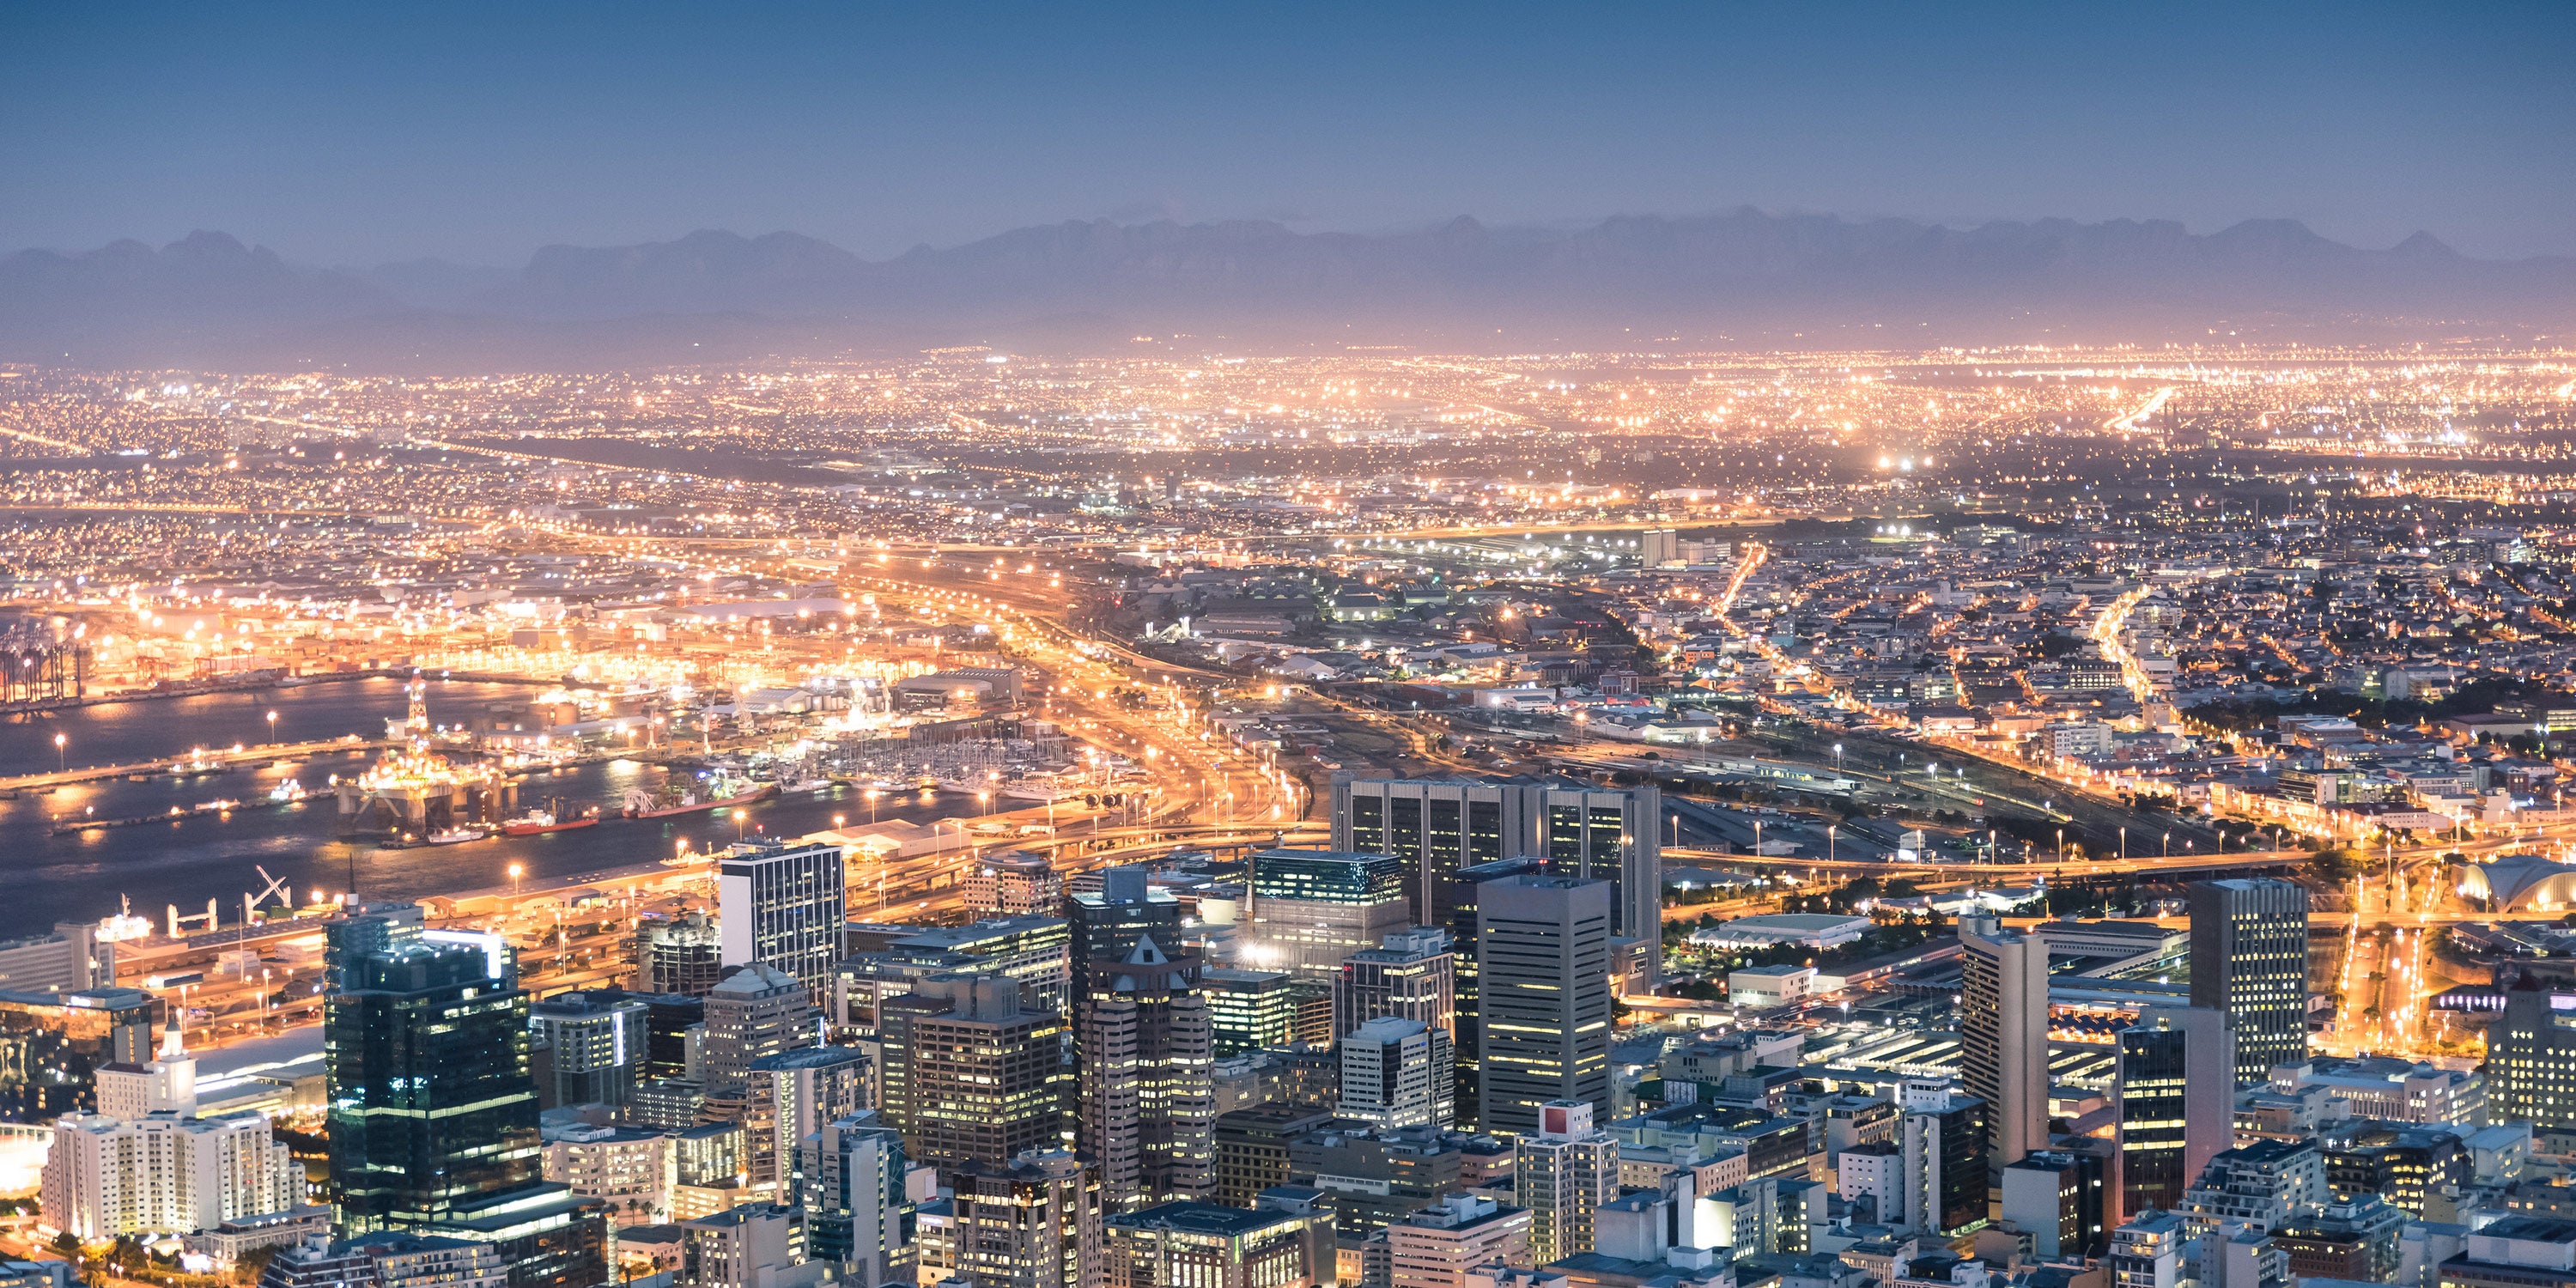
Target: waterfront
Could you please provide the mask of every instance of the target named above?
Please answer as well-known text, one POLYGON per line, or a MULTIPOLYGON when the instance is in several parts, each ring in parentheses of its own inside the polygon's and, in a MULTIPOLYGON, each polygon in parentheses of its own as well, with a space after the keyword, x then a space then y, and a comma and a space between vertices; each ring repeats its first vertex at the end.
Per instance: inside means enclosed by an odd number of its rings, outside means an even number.
MULTIPOLYGON (((267 793, 291 777, 320 794, 330 775, 356 773, 372 756, 325 755, 286 766, 263 765, 190 778, 108 779, 0 802, 0 873, 13 895, 0 910, 0 938, 39 933, 59 921, 92 921, 118 910, 120 896, 130 897, 134 911, 162 924, 167 905, 199 914, 216 898, 225 925, 239 923, 242 895, 263 887, 255 867, 292 882, 300 899, 348 890, 352 876, 366 898, 405 898, 505 884, 513 861, 530 881, 574 876, 669 857, 684 838, 692 851, 723 846, 738 835, 734 819, 707 814, 650 820, 606 819, 596 828, 393 851, 337 840, 328 793, 301 805, 273 806, 267 793), (192 815, 170 823, 52 835, 54 819, 93 811, 102 818, 158 814, 218 799, 243 803, 228 815, 192 815)), ((72 764, 176 758, 195 747, 268 741, 266 711, 278 710, 278 740, 320 739, 350 733, 380 738, 384 719, 405 709, 400 681, 375 679, 273 690, 94 706, 0 725, 0 775, 42 771, 58 763, 52 735, 63 733, 72 764)), ((611 761, 528 775, 519 796, 528 808, 559 796, 575 809, 595 805, 611 810, 629 787, 658 784, 664 770, 634 761, 611 761)), ((750 805, 739 828, 792 836, 870 817, 867 804, 853 787, 791 794, 750 805)), ((517 686, 442 681, 429 693, 433 719, 460 719, 527 690, 517 686)), ((876 818, 921 820, 976 810, 976 802, 911 794, 881 798, 876 818)))

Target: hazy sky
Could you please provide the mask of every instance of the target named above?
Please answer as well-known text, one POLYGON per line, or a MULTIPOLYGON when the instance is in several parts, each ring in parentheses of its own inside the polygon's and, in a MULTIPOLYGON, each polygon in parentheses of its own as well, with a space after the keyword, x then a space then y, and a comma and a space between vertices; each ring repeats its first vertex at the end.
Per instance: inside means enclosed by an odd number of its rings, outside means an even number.
POLYGON ((699 227, 803 231, 874 257, 1064 218, 1276 218, 1303 229, 1385 230, 1471 213, 1491 223, 1579 220, 1616 212, 1697 213, 1740 205, 1973 223, 1992 218, 2175 218, 2202 232, 2248 217, 2287 216, 2362 246, 2387 246, 2421 227, 2474 255, 2576 254, 2576 4, 1803 4, 1139 5, 652 3, 118 5, 0 1, 0 247, 77 248, 219 228, 306 262, 361 263, 423 255, 514 266, 540 243, 606 244, 671 237, 699 227))

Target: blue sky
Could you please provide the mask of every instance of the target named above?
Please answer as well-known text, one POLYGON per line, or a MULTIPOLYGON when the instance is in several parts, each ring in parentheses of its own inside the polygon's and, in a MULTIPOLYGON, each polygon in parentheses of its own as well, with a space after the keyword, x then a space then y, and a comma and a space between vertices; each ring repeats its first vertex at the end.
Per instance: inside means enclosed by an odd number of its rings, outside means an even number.
POLYGON ((1275 218, 1302 229, 1388 230, 1472 214, 1491 223, 1579 221, 1617 212, 1696 213, 1740 205, 1973 223, 1993 218, 2174 218, 2202 232, 2248 217, 2292 217, 2357 245, 2387 246, 2420 227, 2475 255, 2576 254, 2576 5, 1813 4, 1149 5, 588 4, 75 5, 0 1, 0 128, 10 144, 0 195, 0 245, 70 248, 219 228, 309 262, 364 263, 423 255, 512 266, 543 243, 607 244, 671 237, 698 227, 801 231, 875 257, 1065 218, 1275 218))

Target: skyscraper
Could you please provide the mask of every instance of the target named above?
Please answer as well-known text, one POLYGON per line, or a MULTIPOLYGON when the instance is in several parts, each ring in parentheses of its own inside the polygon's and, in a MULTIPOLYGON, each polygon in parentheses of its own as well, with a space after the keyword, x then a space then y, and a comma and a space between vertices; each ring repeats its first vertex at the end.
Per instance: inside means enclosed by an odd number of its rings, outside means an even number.
POLYGON ((1199 959, 1187 953, 1172 959, 1148 933, 1120 960, 1095 959, 1088 974, 1091 992, 1076 1009, 1079 1109, 1076 1125, 1077 1148, 1097 1169, 1103 1208, 1116 1213, 1206 1194, 1214 1187, 1211 1133, 1213 1116, 1213 1022, 1207 999, 1198 988, 1199 959))
POLYGON ((1458 875, 1462 868, 1519 856, 1546 858, 1555 874, 1598 878, 1616 884, 1612 933, 1639 940, 1652 978, 1660 978, 1661 912, 1660 791, 1652 786, 1624 789, 1590 787, 1568 781, 1356 779, 1333 784, 1332 845, 1336 850, 1390 854, 1399 860, 1414 921, 1428 925, 1450 925, 1465 894, 1458 875))
POLYGON ((1539 860, 1522 857, 1477 864, 1458 870, 1457 907, 1447 925, 1451 932, 1453 953, 1453 1051, 1456 1067, 1455 1082, 1456 1116, 1462 1129, 1482 1130, 1480 987, 1478 892, 1483 883, 1538 870, 1539 860))
POLYGON ((740 844, 723 856, 718 867, 719 919, 723 964, 734 967, 759 962, 789 974, 815 992, 827 987, 840 954, 841 932, 846 915, 844 860, 839 846, 827 843, 795 844, 740 844))
POLYGON ((518 983, 510 950, 499 936, 394 927, 394 934, 357 917, 338 942, 324 1025, 329 1118, 330 1188, 344 1230, 398 1229, 470 1238, 491 1244, 511 1262, 511 1288, 586 1288, 605 1280, 605 1222, 599 1204, 542 1181, 537 1089, 529 1069, 528 1000, 518 983))
POLYGON ((1087 996, 1086 970, 1093 958, 1123 959, 1141 934, 1155 933, 1159 943, 1178 944, 1183 910, 1171 892, 1149 886, 1150 865, 1134 864, 1100 870, 1098 890, 1074 892, 1067 897, 1065 906, 1070 928, 1069 958, 1074 975, 1068 997, 1087 996))
POLYGON ((1997 920, 1962 916, 1960 923, 1963 969, 1960 1017, 1962 1080, 1969 1094, 1985 1101, 1989 1108, 1989 1164, 1999 1168, 2049 1145, 2046 1104, 2049 1093, 2047 947, 2037 937, 2002 931, 1997 920))
MULTIPOLYGON (((904 1134, 906 1156, 951 1170, 973 1159, 1008 1159, 1027 1151, 1052 1148, 1061 1141, 1064 1087, 1060 1078, 1061 1017, 1022 1010, 1018 984, 1003 976, 949 973, 923 979, 916 993, 889 999, 880 1009, 882 1117, 904 1134)), ((1089 1176, 1096 1207, 1098 1176, 1089 1176)))
POLYGON ((747 1184, 768 1187, 777 1202, 793 1203, 797 1200, 795 1167, 799 1144, 826 1124, 867 1108, 868 1056, 851 1047, 808 1046, 753 1060, 745 1076, 742 1165, 747 1184))
POLYGON ((1329 988, 1339 973, 1344 957, 1379 944, 1384 936, 1409 924, 1401 863, 1388 855, 1315 850, 1280 849, 1252 855, 1251 910, 1254 937, 1265 963, 1329 988))
POLYGON ((1987 1217, 1989 1188, 1987 1106, 1981 1099, 1957 1094, 1946 1082, 1908 1079, 1901 1087, 1897 1142, 1905 1174, 1905 1228, 1936 1237, 1948 1237, 1987 1217))
POLYGON ((840 1262, 855 1288, 914 1283, 905 1182, 906 1162, 900 1135, 868 1111, 826 1122, 802 1141, 800 1202, 811 1257, 840 1262))
POLYGON ((1202 969, 1199 981, 1211 1008, 1216 1056, 1221 1057, 1288 1044, 1299 1009, 1292 976, 1285 972, 1209 967, 1202 969))
POLYGON ((1391 1016, 1415 1020, 1455 1036, 1455 955, 1448 929, 1423 925, 1390 934, 1379 945, 1346 956, 1335 984, 1335 1021, 1338 1032, 1346 1033, 1376 1018, 1391 1016))
POLYGON ((1105 1278, 1102 1238, 1101 1182, 1091 1166, 1068 1152, 1048 1151, 1014 1155, 1008 1163, 978 1159, 957 1168, 952 1206, 957 1248, 956 1274, 983 1288, 1102 1288, 1105 1278))
POLYGON ((1477 889, 1479 923, 1480 1097, 1478 1124, 1484 1131, 1529 1134, 1539 1129, 1541 1106, 1550 1101, 1577 1101, 1608 1107, 1611 1000, 1608 978, 1613 892, 1608 882, 1567 876, 1522 874, 1484 882, 1477 889))
POLYGON ((1340 1078, 1337 1117, 1382 1128, 1421 1126, 1450 1127, 1454 1121, 1451 1046, 1448 1030, 1413 1019, 1391 1015, 1374 1018, 1343 1034, 1338 1044, 1340 1078))
POLYGON ((532 1065, 538 1081, 541 1108, 580 1104, 627 1105, 649 1059, 648 1006, 641 998, 623 994, 572 992, 550 997, 531 1005, 532 1065))
POLYGON ((706 995, 702 1063, 705 1085, 711 1089, 741 1082, 754 1060, 817 1042, 817 1018, 810 989, 801 980, 766 963, 739 968, 706 995))
POLYGON ((2505 991, 2505 1008, 2487 1031, 2489 1111, 2494 1121, 2528 1121, 2538 1128, 2576 1128, 2576 993, 2526 985, 2505 991))
POLYGON ((2309 898, 2305 888, 2293 882, 2269 879, 2226 879, 2189 885, 2191 1006, 2225 1014, 2235 1037, 2235 1082, 2240 1086, 2266 1081, 2273 1065, 2302 1061, 2307 1053, 2308 947, 2309 898))
POLYGON ((637 990, 648 993, 701 997, 723 979, 725 968, 722 936, 713 922, 701 911, 677 918, 647 918, 639 928, 637 944, 637 990))
POLYGON ((2114 1224, 2154 1209, 2178 1208, 2188 1187, 2216 1155, 2232 1146, 2236 1066, 2227 1017, 2209 1009, 2146 1008, 2133 1026, 2118 1033, 2113 1092, 2117 1109, 2114 1224))
POLYGON ((1578 1101, 1554 1101, 1540 1106, 1537 1131, 1519 1139, 1514 1159, 1515 1203, 1530 1213, 1530 1249, 1533 1260, 1541 1265, 1595 1249, 1595 1214, 1601 1206, 1620 1196, 1618 1138, 1594 1128, 1592 1104, 1578 1101))

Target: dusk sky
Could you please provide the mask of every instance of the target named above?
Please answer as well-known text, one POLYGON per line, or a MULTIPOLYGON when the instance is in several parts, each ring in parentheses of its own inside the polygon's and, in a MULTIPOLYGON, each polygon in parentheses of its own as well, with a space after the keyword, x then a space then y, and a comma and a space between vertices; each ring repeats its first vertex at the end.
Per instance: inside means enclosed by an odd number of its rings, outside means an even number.
POLYGON ((872 257, 1068 218, 1276 218, 1302 230, 1390 231, 1468 213, 1491 223, 1580 221, 1620 212, 1700 213, 1739 205, 1973 223, 1996 218, 2172 218, 2203 233, 2247 217, 2294 217, 2337 239, 2382 248, 2421 228, 2476 256, 2576 253, 2576 3, 2461 5, 936 5, 650 4, 8 5, 0 10, 0 113, 12 146, 0 195, 0 247, 90 248, 120 236, 163 242, 195 228, 222 229, 304 262, 361 264, 419 255, 514 266, 539 244, 662 240, 700 227, 808 233, 872 257))

